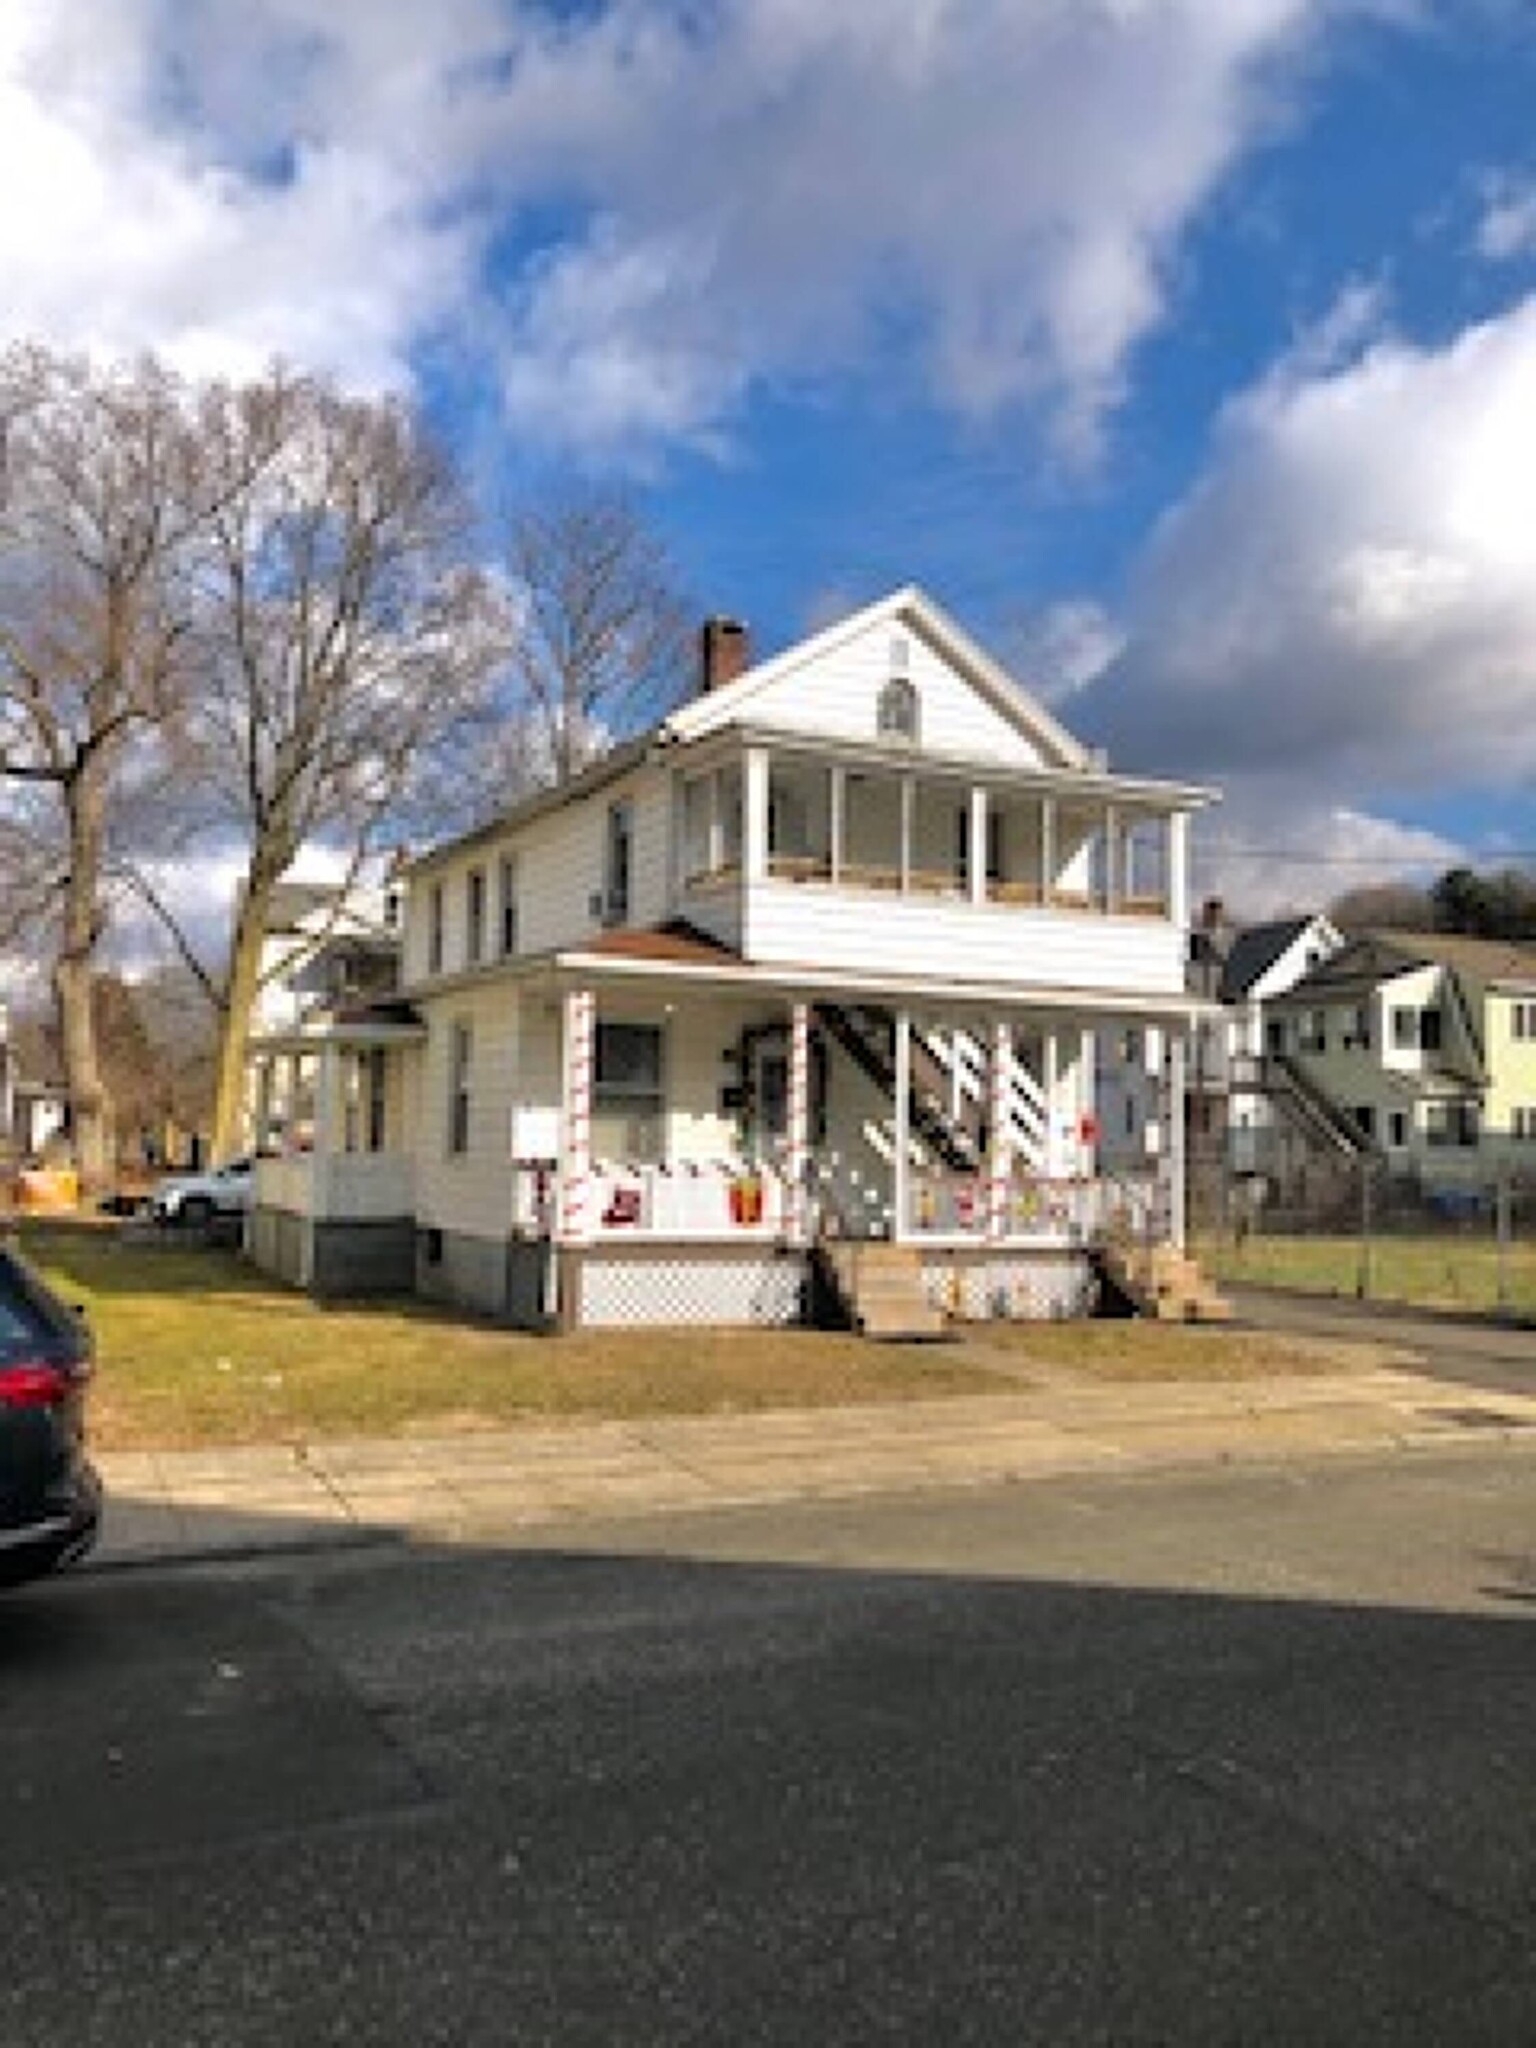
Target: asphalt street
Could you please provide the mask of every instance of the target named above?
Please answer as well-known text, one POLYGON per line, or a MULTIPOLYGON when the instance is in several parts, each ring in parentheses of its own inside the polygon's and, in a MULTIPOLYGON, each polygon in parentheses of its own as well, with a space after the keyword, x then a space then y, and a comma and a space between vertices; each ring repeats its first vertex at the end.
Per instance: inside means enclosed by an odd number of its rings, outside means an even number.
POLYGON ((1528 1457, 1476 1447, 1384 1462, 1047 1481, 953 1495, 586 1523, 497 1549, 391 1547, 216 1567, 135 1570, 38 1587, 1 1608, 0 2042, 30 2044, 467 2043, 1526 2043, 1536 2035, 1536 1526, 1528 1457))

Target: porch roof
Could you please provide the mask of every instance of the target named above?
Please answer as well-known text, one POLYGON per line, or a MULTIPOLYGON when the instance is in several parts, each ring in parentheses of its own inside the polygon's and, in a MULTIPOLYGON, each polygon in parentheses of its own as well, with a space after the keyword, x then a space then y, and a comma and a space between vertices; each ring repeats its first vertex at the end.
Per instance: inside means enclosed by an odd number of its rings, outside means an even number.
POLYGON ((1179 1023, 1219 1014, 1220 1005, 1187 993, 1036 985, 1011 980, 968 982, 937 974, 882 975, 809 963, 767 965, 748 961, 735 950, 679 918, 653 928, 617 927, 574 947, 545 956, 543 965, 567 981, 584 980, 632 985, 645 982, 761 993, 784 997, 856 999, 978 1010, 1001 1008, 1179 1023))
POLYGON ((311 1027, 251 1036, 246 1045, 250 1055, 315 1054, 330 1048, 365 1048, 418 1043, 427 1039, 427 1026, 417 1017, 383 1017, 365 1014, 342 1016, 311 1027))

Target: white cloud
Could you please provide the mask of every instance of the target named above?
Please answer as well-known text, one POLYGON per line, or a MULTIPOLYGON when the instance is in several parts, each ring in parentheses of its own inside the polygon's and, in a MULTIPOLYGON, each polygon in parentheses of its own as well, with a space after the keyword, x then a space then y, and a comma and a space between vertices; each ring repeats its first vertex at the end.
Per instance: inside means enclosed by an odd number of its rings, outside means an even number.
POLYGON ((1490 173, 1482 183, 1483 212, 1475 236, 1477 251, 1489 261, 1503 262, 1536 252, 1536 178, 1507 172, 1490 173))
POLYGON ((1239 918, 1261 918, 1322 908, 1349 890, 1408 879, 1425 885, 1448 867, 1466 859, 1466 850, 1438 833, 1346 806, 1314 803, 1297 787, 1242 779, 1227 789, 1225 803, 1201 817, 1195 833, 1193 879, 1198 895, 1219 897, 1239 918))
POLYGON ((1069 599, 1053 603, 1023 618, 1005 635, 1008 664, 1029 691, 1044 702, 1058 704, 1102 675, 1125 648, 1125 631, 1102 604, 1088 599, 1069 599))
POLYGON ((371 385, 401 380, 422 338, 447 327, 499 363, 510 415, 525 432, 591 444, 715 439, 755 381, 835 374, 882 352, 891 374, 961 411, 1038 400, 1070 443, 1087 450, 1124 390, 1133 349, 1167 314, 1169 267, 1183 234, 1240 155, 1281 113, 1293 63, 1353 0, 910 0, 895 34, 888 0, 724 0, 710 9, 633 0, 573 12, 516 0, 436 0, 429 10, 353 0, 110 0, 87 9, 9 0, 0 28, 0 249, 11 329, 108 349, 155 345, 191 367, 244 369, 280 351, 371 385))
POLYGON ((1348 360, 1317 367, 1301 350, 1226 409, 1204 476, 1160 524, 1143 554, 1127 614, 1128 646, 1108 675, 1085 692, 1077 716, 1122 758, 1214 776, 1290 773, 1309 797, 1378 804, 1411 792, 1525 788, 1536 775, 1536 296, 1434 350, 1380 335, 1358 341, 1348 360))

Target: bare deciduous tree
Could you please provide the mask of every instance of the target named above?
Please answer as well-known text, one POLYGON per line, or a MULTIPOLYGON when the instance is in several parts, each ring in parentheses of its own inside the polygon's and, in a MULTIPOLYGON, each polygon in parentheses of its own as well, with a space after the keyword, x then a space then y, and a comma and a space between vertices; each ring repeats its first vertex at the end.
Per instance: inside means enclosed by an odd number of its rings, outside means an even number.
POLYGON ((274 889, 304 846, 323 842, 343 854, 349 886, 376 850, 438 736, 474 706, 506 649, 506 618, 483 578, 463 566, 464 511, 451 473, 410 410, 397 402, 348 400, 323 383, 277 370, 256 384, 205 392, 198 420, 201 460, 217 481, 200 548, 195 644, 201 681, 193 738, 202 797, 241 841, 245 863, 223 975, 203 976, 220 1014, 212 1148, 222 1158, 238 1145, 249 1022, 262 979, 262 950, 274 889))
POLYGON ((197 516, 182 388, 152 361, 109 370, 26 347, 0 358, 0 779, 12 787, 0 847, 9 880, 9 923, 49 917, 57 941, 52 976, 76 1157, 87 1179, 99 1178, 109 1165, 109 1115, 91 996, 95 954, 106 922, 104 882, 113 795, 131 747, 169 714, 181 679, 181 652, 187 629, 186 594, 175 577, 176 554, 197 516))
POLYGON ((614 741, 670 709, 686 677, 689 623, 666 550, 632 505, 622 498, 595 494, 526 508, 514 517, 509 529, 508 560, 516 624, 510 665, 515 701, 509 728, 522 759, 506 764, 511 774, 560 784, 569 780, 614 741))

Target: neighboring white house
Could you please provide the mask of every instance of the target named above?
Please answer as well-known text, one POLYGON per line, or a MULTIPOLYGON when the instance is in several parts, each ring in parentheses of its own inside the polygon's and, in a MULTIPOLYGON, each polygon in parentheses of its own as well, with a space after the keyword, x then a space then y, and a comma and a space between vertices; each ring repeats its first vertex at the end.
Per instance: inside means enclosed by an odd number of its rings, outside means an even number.
POLYGON ((276 887, 264 935, 258 996, 252 1022, 253 1035, 264 1036, 297 1030, 321 1012, 391 994, 398 984, 401 891, 394 881, 347 887, 343 884, 286 878, 276 887))
MULTIPOLYGON (((1325 914, 1313 913, 1233 929, 1224 922, 1219 904, 1206 904, 1194 940, 1190 972, 1191 990, 1220 1004, 1197 1020, 1190 1041, 1187 1099, 1191 1151, 1239 1176, 1266 1171, 1274 1148, 1274 1129, 1285 1113, 1262 1074, 1265 1007, 1342 947, 1343 937, 1325 914)), ((1157 1158, 1167 1140, 1168 1044, 1161 1029, 1130 1026, 1100 1038, 1099 1083, 1102 1158, 1115 1172, 1136 1172, 1157 1158)))
POLYGON ((1378 931, 1359 934, 1265 1007, 1265 1063, 1296 1075, 1303 1087, 1348 1126, 1360 1151, 1379 1157, 1391 1174, 1431 1192, 1489 1188, 1498 1178, 1536 1176, 1536 949, 1503 942, 1436 933, 1378 931))
MULTIPOLYGON (((1133 1193, 1098 1174, 1094 1034, 1157 1029, 1170 1045, 1169 1101, 1181 1102, 1183 1049, 1200 1005, 1186 990, 1189 816, 1211 799, 1206 789, 1110 773, 927 597, 909 587, 753 668, 729 621, 706 627, 705 687, 689 703, 578 779, 415 861, 408 874, 401 994, 410 1002, 256 1047, 263 1138, 286 1122, 299 1092, 314 1102, 312 1149, 260 1160, 250 1241, 260 1263, 321 1292, 414 1280, 422 1291, 518 1322, 774 1322, 800 1316, 817 1237, 888 1238, 913 1247, 930 1301, 957 1314, 1067 1313, 1085 1298, 1087 1242, 1133 1193)), ((1182 1110, 1150 1181, 1133 1194, 1182 1236, 1182 1110)))

